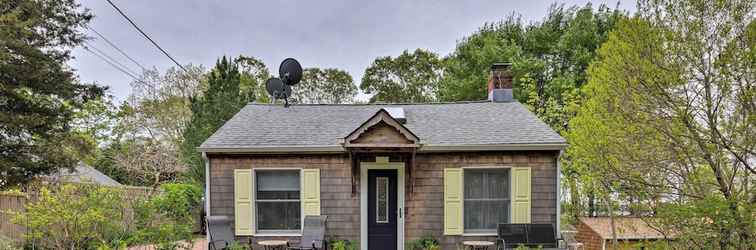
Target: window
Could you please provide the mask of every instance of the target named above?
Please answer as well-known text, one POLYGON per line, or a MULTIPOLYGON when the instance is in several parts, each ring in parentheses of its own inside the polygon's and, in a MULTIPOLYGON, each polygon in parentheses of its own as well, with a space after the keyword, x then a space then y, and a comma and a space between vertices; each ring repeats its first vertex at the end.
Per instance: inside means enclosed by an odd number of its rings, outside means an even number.
POLYGON ((376 223, 389 223, 388 215, 389 205, 388 199, 389 199, 389 177, 377 177, 375 182, 376 186, 376 223))
POLYGON ((509 169, 467 169, 464 173, 464 233, 496 233, 496 228, 498 223, 508 223, 510 207, 509 173, 509 169))
POLYGON ((288 233, 299 232, 301 223, 300 182, 300 170, 255 170, 256 193, 255 200, 257 232, 280 233, 288 233))

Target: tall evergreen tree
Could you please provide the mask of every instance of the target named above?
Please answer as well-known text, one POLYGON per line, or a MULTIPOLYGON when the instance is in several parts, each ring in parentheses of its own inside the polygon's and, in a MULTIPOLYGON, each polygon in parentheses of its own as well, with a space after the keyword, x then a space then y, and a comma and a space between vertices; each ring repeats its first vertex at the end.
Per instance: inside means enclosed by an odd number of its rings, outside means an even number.
POLYGON ((187 176, 191 181, 204 182, 204 164, 199 153, 197 152, 197 148, 203 142, 243 107, 249 102, 255 99, 254 92, 248 91, 241 91, 242 77, 237 64, 234 59, 224 57, 218 60, 214 68, 208 73, 207 82, 207 89, 205 93, 191 98, 191 108, 193 115, 183 134, 184 139, 181 150, 182 152, 182 158, 188 166, 187 176))
POLYGON ((103 96, 104 88, 79 82, 73 70, 65 64, 72 58, 70 54, 71 48, 78 46, 86 37, 80 30, 93 17, 88 11, 79 9, 79 5, 73 0, 0 0, 0 177, 0 189, 24 183, 37 175, 50 173, 62 167, 72 168, 78 160, 78 156, 93 149, 94 145, 87 137, 76 131, 72 123, 77 112, 84 109, 87 102, 103 96))

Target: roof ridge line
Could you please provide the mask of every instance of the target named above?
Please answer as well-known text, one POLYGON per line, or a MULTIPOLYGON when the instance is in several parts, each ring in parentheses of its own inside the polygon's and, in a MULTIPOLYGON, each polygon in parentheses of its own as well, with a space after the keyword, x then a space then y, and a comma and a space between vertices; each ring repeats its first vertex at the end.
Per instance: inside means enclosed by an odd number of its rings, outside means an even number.
MULTIPOLYGON (((484 103, 495 103, 489 100, 480 100, 476 101, 461 101, 439 102, 412 103, 353 103, 331 104, 290 104, 290 106, 375 106, 398 105, 432 105, 455 104, 461 104, 484 103)), ((247 105, 266 106, 278 106, 282 104, 264 103, 258 103, 253 101, 248 103, 247 105)), ((511 103, 520 103, 515 101, 511 103)))

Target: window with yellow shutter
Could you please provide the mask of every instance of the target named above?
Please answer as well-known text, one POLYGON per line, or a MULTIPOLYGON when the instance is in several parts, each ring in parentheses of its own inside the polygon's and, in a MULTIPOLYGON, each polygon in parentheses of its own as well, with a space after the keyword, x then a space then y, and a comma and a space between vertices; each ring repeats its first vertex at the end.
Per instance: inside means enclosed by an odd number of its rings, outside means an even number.
POLYGON ((257 233, 297 233, 301 228, 301 221, 300 170, 255 170, 255 201, 257 228, 257 233))
POLYGON ((464 233, 495 233, 497 224, 502 223, 509 223, 510 219, 509 216, 511 207, 509 186, 510 187, 509 169, 490 169, 464 169, 464 233))

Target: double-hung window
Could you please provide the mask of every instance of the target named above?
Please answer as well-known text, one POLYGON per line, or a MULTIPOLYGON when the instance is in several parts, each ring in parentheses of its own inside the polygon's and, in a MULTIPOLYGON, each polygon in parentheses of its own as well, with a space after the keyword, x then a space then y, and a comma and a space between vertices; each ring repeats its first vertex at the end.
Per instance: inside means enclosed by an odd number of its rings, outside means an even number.
POLYGON ((297 233, 301 230, 300 170, 255 170, 255 200, 257 232, 262 233, 297 233))
POLYGON ((508 169, 465 169, 464 174, 464 233, 496 233, 496 228, 498 223, 508 223, 510 211, 510 182, 508 169))

